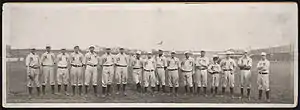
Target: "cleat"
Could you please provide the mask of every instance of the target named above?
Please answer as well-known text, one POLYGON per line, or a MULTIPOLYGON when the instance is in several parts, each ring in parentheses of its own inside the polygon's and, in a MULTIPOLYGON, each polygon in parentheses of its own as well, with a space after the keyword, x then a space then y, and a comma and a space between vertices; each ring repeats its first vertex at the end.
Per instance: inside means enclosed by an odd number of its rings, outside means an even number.
POLYGON ((267 99, 267 102, 271 102, 270 99, 267 99))
POLYGON ((101 97, 103 98, 107 96, 103 95, 101 97))
POLYGON ((119 95, 119 92, 116 92, 116 95, 119 95))
POLYGON ((65 95, 68 96, 70 95, 66 92, 65 95))
POLYGON ((122 95, 127 96, 127 93, 123 92, 125 93, 122 95))

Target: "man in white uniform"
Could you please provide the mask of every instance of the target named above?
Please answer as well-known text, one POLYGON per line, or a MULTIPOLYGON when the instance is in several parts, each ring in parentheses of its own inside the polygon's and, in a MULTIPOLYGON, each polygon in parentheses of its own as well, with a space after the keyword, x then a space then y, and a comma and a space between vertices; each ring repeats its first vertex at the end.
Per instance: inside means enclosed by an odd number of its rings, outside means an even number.
POLYGON ((195 83, 196 82, 198 86, 197 87, 197 91, 198 95, 200 92, 200 88, 203 87, 203 91, 205 96, 207 96, 206 92, 207 82, 207 70, 209 62, 209 60, 205 55, 205 51, 201 51, 201 53, 200 57, 197 57, 196 60, 195 65, 196 63, 196 71, 195 78, 196 76, 195 80, 196 79, 195 83))
POLYGON ((251 70, 250 72, 252 65, 252 60, 248 55, 246 50, 245 49, 244 54, 238 61, 238 65, 240 69, 241 75, 241 96, 238 98, 242 98, 243 96, 244 87, 247 87, 247 97, 250 101, 250 94, 251 82, 250 78, 251 80, 251 70))
POLYGON ((31 52, 27 55, 26 60, 27 74, 27 85, 29 94, 29 98, 31 97, 32 93, 32 88, 34 87, 34 83, 35 85, 37 90, 37 94, 40 95, 40 85, 41 87, 39 79, 40 77, 40 70, 39 72, 40 66, 40 61, 39 57, 36 53, 36 52, 35 48, 31 48, 30 51, 31 52))
POLYGON ((110 91, 113 78, 114 72, 114 66, 115 62, 114 57, 111 53, 111 49, 110 48, 106 48, 106 53, 101 56, 100 64, 102 67, 102 97, 106 97, 107 95, 111 95, 110 91))
POLYGON ((165 72, 167 64, 166 59, 167 58, 163 56, 163 52, 160 48, 158 51, 158 55, 155 60, 156 60, 156 71, 157 75, 156 73, 157 86, 157 90, 160 91, 160 87, 162 86, 162 90, 164 94, 165 92, 165 72))
POLYGON ((173 92, 173 86, 175 89, 175 95, 176 97, 178 93, 179 81, 179 73, 178 73, 180 66, 180 62, 178 58, 176 57, 175 56, 176 52, 174 51, 171 52, 171 57, 167 59, 167 63, 168 79, 169 79, 168 82, 170 89, 170 94, 174 93, 173 92))
POLYGON ((270 66, 270 62, 267 60, 266 55, 268 55, 264 52, 261 53, 262 59, 258 62, 257 66, 258 72, 258 81, 257 79, 258 84, 259 96, 259 100, 261 100, 263 90, 265 90, 266 94, 267 103, 268 102, 270 102, 270 98, 269 94, 270 90, 269 85, 269 80, 270 66))
POLYGON ((81 95, 82 91, 83 79, 83 70, 82 70, 84 55, 80 52, 79 51, 79 46, 75 46, 74 48, 74 52, 72 54, 71 52, 70 59, 71 67, 70 71, 71 81, 70 81, 72 86, 72 90, 73 94, 71 95, 75 95, 75 87, 78 86, 78 89, 79 93, 77 94, 81 95))
POLYGON ((93 86, 94 91, 94 95, 97 96, 97 82, 98 74, 97 67, 99 62, 99 58, 97 54, 94 50, 94 46, 90 46, 89 48, 89 52, 85 54, 84 60, 83 62, 86 67, 85 72, 85 91, 86 95, 88 92, 88 88, 90 84, 91 81, 93 86))
POLYGON ((55 57, 54 53, 51 52, 51 48, 50 46, 46 46, 46 51, 43 55, 42 53, 41 59, 42 71, 43 78, 42 76, 43 81, 42 86, 42 91, 44 95, 45 93, 46 83, 47 85, 48 81, 50 81, 51 89, 52 94, 54 94, 55 81, 54 76, 55 76, 54 73, 55 57))
POLYGON ((218 63, 218 56, 216 55, 213 56, 213 61, 208 67, 208 71, 212 76, 212 81, 211 94, 212 92, 215 96, 217 94, 220 78, 221 67, 218 63))
POLYGON ((120 90, 121 84, 123 85, 122 87, 123 95, 125 96, 127 95, 125 91, 126 89, 127 80, 128 72, 129 59, 127 54, 125 54, 124 49, 125 48, 120 48, 120 53, 116 55, 115 59, 116 67, 116 72, 115 76, 117 85, 117 90, 116 94, 119 94, 120 90))
POLYGON ((195 72, 195 65, 194 61, 195 62, 193 58, 191 57, 190 56, 190 52, 187 51, 183 54, 185 54, 185 58, 182 60, 181 65, 181 71, 183 75, 184 79, 183 77, 185 89, 185 96, 188 92, 188 87, 189 87, 191 95, 193 94, 193 80, 192 76, 195 72))
POLYGON ((136 54, 131 61, 132 73, 134 81, 136 84, 137 91, 139 92, 143 91, 140 89, 142 89, 141 85, 142 79, 142 75, 143 63, 140 57, 141 53, 140 51, 137 51, 136 54))
POLYGON ((57 77, 58 93, 60 93, 62 83, 64 86, 65 95, 70 95, 67 93, 67 89, 69 80, 69 60, 70 62, 69 58, 69 54, 66 53, 66 49, 65 48, 61 49, 61 53, 57 55, 57 77))
POLYGON ((155 75, 156 63, 154 58, 152 58, 152 52, 148 52, 147 54, 147 58, 145 60, 143 65, 144 67, 143 66, 144 70, 144 76, 143 74, 144 80, 144 87, 145 93, 147 93, 147 89, 149 85, 150 84, 152 91, 152 95, 154 96, 155 87, 156 79, 155 75))
POLYGON ((225 91, 225 89, 228 85, 230 89, 230 91, 231 97, 234 98, 233 92, 235 91, 233 91, 234 85, 234 71, 236 67, 236 65, 235 61, 231 58, 230 59, 230 55, 233 53, 229 51, 227 51, 226 54, 226 58, 223 59, 220 63, 223 73, 222 77, 223 81, 222 80, 223 85, 222 90, 222 95, 224 95, 225 91))

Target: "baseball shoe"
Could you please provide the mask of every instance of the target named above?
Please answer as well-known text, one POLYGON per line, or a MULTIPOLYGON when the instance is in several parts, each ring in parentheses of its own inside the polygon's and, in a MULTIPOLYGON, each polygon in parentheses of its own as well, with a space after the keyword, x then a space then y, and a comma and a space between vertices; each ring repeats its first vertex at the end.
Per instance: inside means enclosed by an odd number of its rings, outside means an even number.
POLYGON ((116 95, 119 95, 119 92, 116 92, 116 95))
POLYGON ((70 96, 69 95, 66 91, 65 94, 66 96, 70 96))
POLYGON ((104 95, 101 95, 102 98, 106 97, 106 95, 102 94, 104 95))
POLYGON ((127 96, 127 93, 125 91, 123 95, 126 96, 127 96))
POLYGON ((267 102, 271 102, 270 99, 267 99, 267 102))
POLYGON ((237 97, 240 99, 242 99, 242 96, 237 97))
POLYGON ((207 97, 209 95, 205 94, 204 93, 204 97, 207 97))

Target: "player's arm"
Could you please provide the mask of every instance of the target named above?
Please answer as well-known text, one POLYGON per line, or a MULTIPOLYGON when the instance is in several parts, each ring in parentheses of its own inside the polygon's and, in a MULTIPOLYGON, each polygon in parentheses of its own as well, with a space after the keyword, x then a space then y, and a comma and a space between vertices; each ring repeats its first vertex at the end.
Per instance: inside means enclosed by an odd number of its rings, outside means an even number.
POLYGON ((45 54, 42 54, 40 59, 41 63, 40 61, 41 66, 43 66, 44 58, 45 60, 46 56, 45 54))

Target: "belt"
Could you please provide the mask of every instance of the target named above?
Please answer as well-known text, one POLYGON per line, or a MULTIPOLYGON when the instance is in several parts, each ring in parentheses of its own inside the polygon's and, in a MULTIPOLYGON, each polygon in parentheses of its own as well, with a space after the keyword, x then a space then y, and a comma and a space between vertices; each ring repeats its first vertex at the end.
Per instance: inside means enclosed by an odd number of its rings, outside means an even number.
POLYGON ((179 69, 168 69, 168 71, 174 71, 179 69))
POLYGON ((95 65, 87 64, 92 67, 96 67, 98 65, 95 65))
POLYGON ((204 69, 198 69, 201 70, 208 70, 206 68, 204 69))
POLYGON ((135 69, 143 69, 141 68, 132 68, 135 69))
POLYGON ((163 67, 156 67, 159 68, 165 68, 163 67))
POLYGON ((82 67, 82 65, 73 65, 73 64, 70 66, 77 67, 82 67))
POLYGON ((148 70, 144 69, 144 71, 149 72, 155 71, 153 70, 148 70))
POLYGON ((112 66, 114 65, 102 65, 106 67, 112 66))
POLYGON ((250 68, 248 69, 243 69, 245 68, 239 70, 250 70, 250 68))
POLYGON ((191 71, 181 70, 183 71, 181 72, 193 72, 191 71))
POLYGON ((127 67, 127 65, 118 65, 118 64, 115 66, 122 67, 127 67))
POLYGON ((39 69, 39 67, 31 66, 29 66, 30 68, 35 69, 39 69))
POLYGON ((67 67, 59 67, 57 68, 63 69, 67 69, 67 67))
POLYGON ((269 74, 266 72, 259 72, 259 74, 269 74))
POLYGON ((44 66, 54 66, 52 65, 41 65, 44 66))
POLYGON ((232 69, 223 69, 223 71, 232 71, 232 69))

